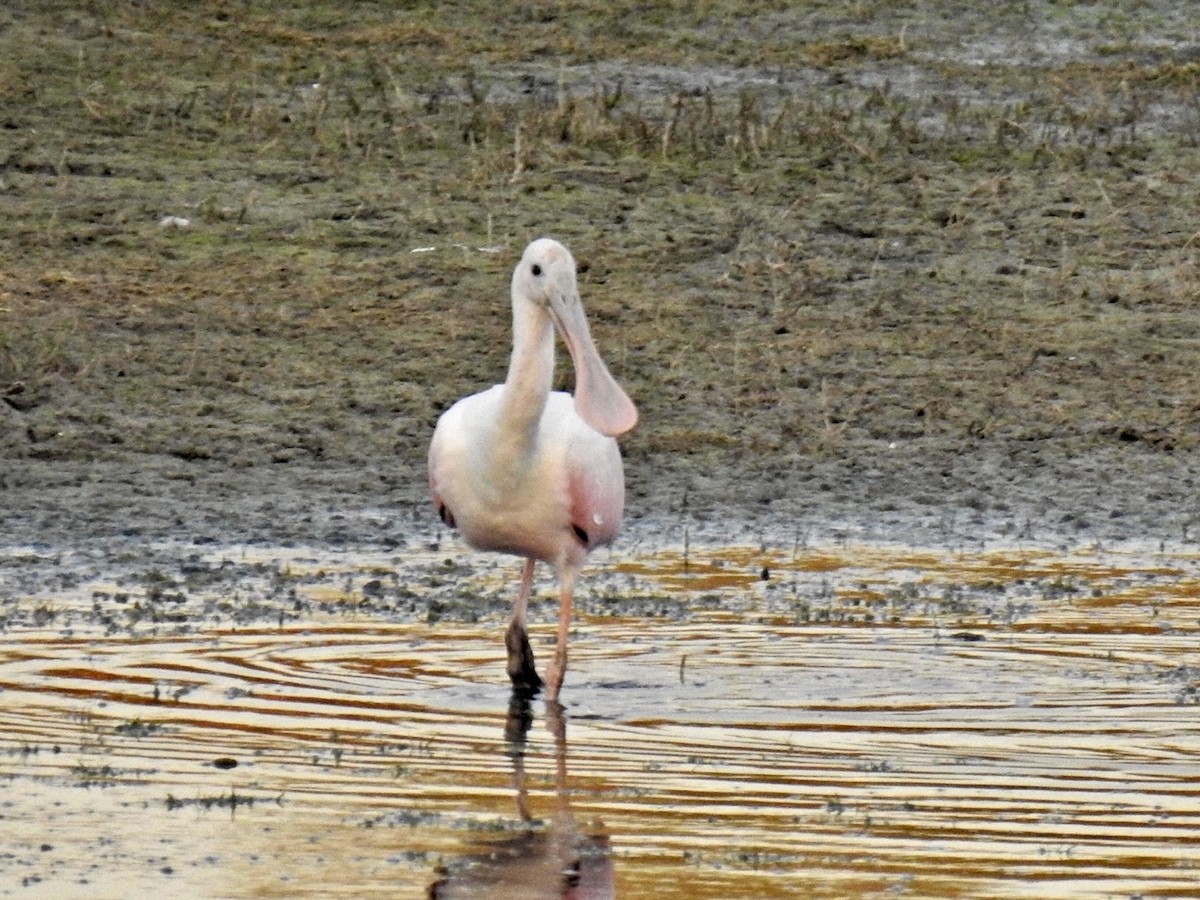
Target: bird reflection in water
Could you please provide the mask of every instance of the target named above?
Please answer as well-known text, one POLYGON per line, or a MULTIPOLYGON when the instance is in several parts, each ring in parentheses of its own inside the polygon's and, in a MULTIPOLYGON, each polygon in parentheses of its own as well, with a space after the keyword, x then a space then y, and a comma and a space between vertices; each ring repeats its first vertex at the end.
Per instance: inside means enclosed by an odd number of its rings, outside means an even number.
POLYGON ((518 834, 486 843, 455 865, 428 889, 428 900, 506 900, 609 900, 616 897, 614 871, 608 837, 602 833, 585 833, 578 825, 571 811, 567 787, 566 724, 562 706, 554 701, 546 701, 546 724, 554 740, 556 769, 555 778, 555 813, 545 827, 537 827, 530 813, 525 768, 526 739, 533 720, 529 697, 523 692, 514 692, 506 721, 505 734, 512 760, 516 806, 522 825, 518 834))

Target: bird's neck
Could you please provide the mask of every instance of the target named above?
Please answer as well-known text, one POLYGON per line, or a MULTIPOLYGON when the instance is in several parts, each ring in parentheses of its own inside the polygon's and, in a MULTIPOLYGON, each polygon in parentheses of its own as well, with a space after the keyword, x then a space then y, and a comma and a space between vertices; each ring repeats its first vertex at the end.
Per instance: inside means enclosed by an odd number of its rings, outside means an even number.
POLYGON ((507 426, 517 433, 526 434, 531 440, 543 412, 552 384, 555 359, 554 330, 549 316, 542 308, 522 303, 513 309, 513 348, 504 388, 503 418, 507 426))

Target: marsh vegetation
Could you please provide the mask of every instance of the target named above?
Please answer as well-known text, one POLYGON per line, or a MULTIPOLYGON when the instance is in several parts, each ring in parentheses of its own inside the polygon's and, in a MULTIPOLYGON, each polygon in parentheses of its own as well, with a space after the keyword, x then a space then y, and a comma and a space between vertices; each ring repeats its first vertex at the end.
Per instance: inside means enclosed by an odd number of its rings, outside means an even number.
MULTIPOLYGON (((574 248, 600 346, 644 411, 644 425, 626 444, 635 514, 692 504, 764 507, 793 518, 815 494, 843 513, 921 497, 976 511, 1044 497, 1041 468, 1122 486, 1167 470, 1159 490, 1193 480, 1198 411, 1196 227, 1200 116, 1195 30, 1184 5, 1005 4, 968 14, 952 4, 668 4, 652 7, 469 4, 456 11, 357 3, 351 16, 336 5, 90 6, 15 3, 2 16, 5 149, 0 164, 0 235, 6 251, 0 291, 0 433, 13 507, 36 506, 20 490, 59 481, 75 496, 84 471, 114 466, 87 512, 110 527, 168 532, 181 515, 198 532, 256 484, 299 519, 296 482, 329 503, 405 505, 420 502, 425 441, 436 415, 457 397, 501 376, 508 352, 507 269, 529 237, 551 232, 574 248), (186 482, 173 509, 148 508, 146 482, 186 482)), ((1123 506, 1064 490, 1063 506, 1091 524, 1123 506)), ((226 528, 274 518, 246 508, 226 528)))

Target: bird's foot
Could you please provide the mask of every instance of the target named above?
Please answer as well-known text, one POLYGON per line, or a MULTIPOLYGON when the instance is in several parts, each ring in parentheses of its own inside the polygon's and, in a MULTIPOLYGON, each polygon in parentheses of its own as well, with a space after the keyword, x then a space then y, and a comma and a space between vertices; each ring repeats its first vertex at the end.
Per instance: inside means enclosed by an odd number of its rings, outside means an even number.
POLYGON ((506 633, 506 644, 508 657, 507 668, 515 693, 532 696, 538 693, 543 684, 542 679, 537 674, 532 650, 526 630, 514 621, 506 633))

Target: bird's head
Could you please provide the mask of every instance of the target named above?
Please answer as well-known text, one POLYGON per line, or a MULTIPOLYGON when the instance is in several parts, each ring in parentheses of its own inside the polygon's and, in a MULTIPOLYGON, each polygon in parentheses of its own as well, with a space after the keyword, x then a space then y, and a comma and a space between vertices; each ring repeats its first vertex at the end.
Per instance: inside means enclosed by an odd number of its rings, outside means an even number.
POLYGON ((512 292, 514 304, 528 302, 545 309, 565 343, 572 358, 576 379, 575 404, 580 417, 601 434, 615 436, 631 430, 636 424, 638 416, 636 407, 611 375, 592 341, 577 285, 575 260, 565 246, 549 238, 541 238, 529 244, 513 273, 512 292))

